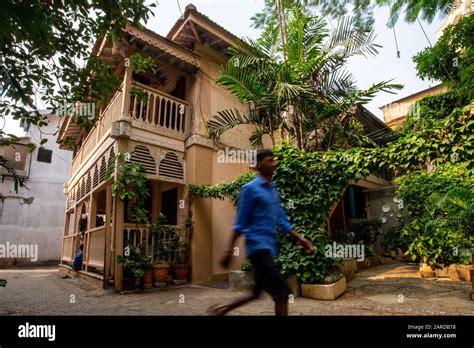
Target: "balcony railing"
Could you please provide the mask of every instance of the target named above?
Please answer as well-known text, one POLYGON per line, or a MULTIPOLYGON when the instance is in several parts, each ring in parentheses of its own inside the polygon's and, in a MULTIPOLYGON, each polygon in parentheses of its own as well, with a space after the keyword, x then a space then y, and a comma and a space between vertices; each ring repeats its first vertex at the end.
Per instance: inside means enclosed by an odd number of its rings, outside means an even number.
POLYGON ((117 91, 105 109, 104 109, 95 125, 84 140, 82 146, 77 152, 72 163, 72 173, 79 169, 80 165, 92 151, 97 143, 99 143, 104 135, 108 133, 112 125, 112 123, 119 120, 121 111, 123 95, 123 84, 121 90, 117 91))
MULTIPOLYGON (((154 237, 151 232, 150 225, 139 225, 138 227, 134 224, 124 224, 123 236, 124 240, 124 247, 128 244, 139 247, 143 250, 145 254, 151 257, 155 254, 156 250, 154 248, 154 237)), ((187 230, 182 228, 181 226, 174 226, 178 233, 181 242, 186 242, 188 239, 187 230)), ((172 242, 170 236, 166 235, 162 236, 165 245, 172 242)), ((184 243, 177 252, 177 254, 184 253, 186 252, 186 246, 184 243)), ((168 263, 169 262, 174 260, 168 259, 168 263)))
POLYGON ((84 241, 85 246, 84 259, 84 263, 87 267, 89 266, 97 268, 103 268, 104 264, 105 246, 105 225, 103 226, 91 229, 85 232, 84 241))
POLYGON ((186 127, 188 105, 185 101, 144 85, 133 81, 132 86, 143 90, 146 94, 147 98, 141 100, 135 96, 131 96, 130 111, 130 115, 133 119, 138 120, 147 124, 152 125, 175 132, 182 134, 184 134, 186 127))
MULTIPOLYGON (((146 98, 142 100, 132 95, 130 101, 130 108, 129 117, 147 130, 157 133, 161 132, 166 135, 179 139, 183 139, 187 126, 188 105, 185 101, 137 82, 133 82, 132 86, 143 90, 146 94, 146 98)), ((124 95, 124 84, 121 89, 114 95, 110 102, 100 116, 96 124, 89 133, 84 140, 81 147, 77 152, 72 162, 72 173, 76 172, 90 155, 96 145, 102 142, 103 137, 110 132, 113 122, 118 121, 121 115, 121 111, 124 95)))

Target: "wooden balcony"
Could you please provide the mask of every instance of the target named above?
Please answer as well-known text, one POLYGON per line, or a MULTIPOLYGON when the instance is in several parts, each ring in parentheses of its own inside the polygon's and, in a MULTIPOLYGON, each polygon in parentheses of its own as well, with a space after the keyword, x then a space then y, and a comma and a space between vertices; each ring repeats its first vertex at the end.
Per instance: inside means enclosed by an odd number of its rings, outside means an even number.
POLYGON ((101 114, 96 124, 85 138, 80 148, 77 152, 72 162, 72 169, 71 173, 75 173, 90 155, 93 150, 97 145, 102 143, 104 139, 110 135, 110 132, 113 122, 118 121, 120 117, 124 94, 121 88, 112 98, 108 105, 101 114))
POLYGON ((139 100, 134 96, 130 96, 129 92, 124 93, 124 83, 121 88, 113 97, 108 105, 102 112, 96 124, 83 141, 72 162, 72 176, 78 171, 96 149, 96 147, 100 145, 110 136, 113 123, 120 120, 128 120, 133 128, 152 133, 162 135, 166 137, 181 141, 185 141, 185 132, 189 128, 188 105, 186 101, 179 99, 160 91, 137 82, 132 82, 132 87, 141 88, 147 95, 147 100, 139 100), (121 115, 123 105, 126 105, 123 98, 130 98, 130 109, 128 114, 121 115))
POLYGON ((185 101, 144 85, 137 82, 133 82, 132 87, 142 89, 147 95, 147 100, 141 100, 131 95, 130 110, 130 117, 132 120, 132 127, 144 129, 157 134, 161 134, 176 139, 181 140, 185 140, 185 133, 188 127, 188 103, 185 101))

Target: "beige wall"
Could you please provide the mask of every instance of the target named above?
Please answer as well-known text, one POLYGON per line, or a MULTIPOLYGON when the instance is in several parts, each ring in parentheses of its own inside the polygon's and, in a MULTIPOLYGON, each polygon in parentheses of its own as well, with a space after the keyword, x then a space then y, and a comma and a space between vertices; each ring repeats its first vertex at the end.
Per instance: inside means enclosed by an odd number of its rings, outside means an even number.
MULTIPOLYGON (((192 281, 199 282, 220 278, 226 275, 227 271, 221 268, 218 263, 229 243, 235 216, 235 210, 230 200, 198 199, 193 202, 193 212, 194 230, 191 244, 192 250, 192 281)), ((252 130, 252 126, 241 126, 227 132, 219 139, 219 146, 209 141, 205 144, 193 144, 186 149, 186 183, 215 184, 231 181, 241 174, 249 170, 249 163, 218 163, 218 150, 223 147, 227 147, 245 150, 253 149, 248 140, 252 130)), ((190 94, 189 99, 192 112, 192 134, 198 134, 207 137, 206 122, 219 111, 231 108, 236 108, 244 112, 248 108, 239 102, 233 95, 220 86, 216 85, 214 81, 218 76, 221 65, 225 63, 225 58, 209 47, 202 46, 197 52, 201 55, 201 71, 189 87, 190 94)), ((239 256, 235 258, 231 266, 232 269, 240 269, 245 253, 243 239, 239 243, 239 256)), ((263 143, 267 147, 271 147, 271 137, 266 136, 263 143)))
POLYGON ((413 105, 419 100, 425 97, 442 93, 447 91, 447 88, 441 85, 434 87, 409 96, 382 107, 380 108, 383 112, 384 118, 384 122, 389 126, 394 129, 398 125, 402 125, 406 117, 408 112, 413 105))

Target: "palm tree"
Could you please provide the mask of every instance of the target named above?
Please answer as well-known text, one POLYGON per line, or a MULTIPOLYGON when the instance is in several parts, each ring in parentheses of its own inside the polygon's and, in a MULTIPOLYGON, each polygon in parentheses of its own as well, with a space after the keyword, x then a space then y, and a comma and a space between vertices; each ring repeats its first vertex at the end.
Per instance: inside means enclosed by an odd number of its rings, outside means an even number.
POLYGON ((355 55, 375 55, 379 46, 374 43, 375 36, 373 31, 362 31, 355 29, 353 18, 346 17, 342 19, 335 30, 331 33, 327 30, 325 19, 308 14, 302 6, 297 5, 288 9, 285 22, 285 42, 283 46, 279 26, 269 23, 257 40, 249 39, 238 41, 235 47, 230 50, 232 56, 227 65, 222 68, 216 83, 225 87, 244 104, 248 105, 248 110, 244 112, 234 109, 221 110, 207 123, 211 136, 217 139, 226 131, 242 124, 254 125, 255 129, 249 140, 253 146, 262 146, 262 137, 267 133, 275 144, 277 134, 288 134, 300 149, 308 149, 323 148, 329 131, 340 134, 349 134, 351 122, 337 123, 354 105, 368 102, 379 91, 389 91, 402 86, 383 82, 377 83, 368 89, 361 91, 357 90, 353 76, 343 68, 348 58, 355 55), (337 125, 341 132, 336 132, 332 125, 337 125))

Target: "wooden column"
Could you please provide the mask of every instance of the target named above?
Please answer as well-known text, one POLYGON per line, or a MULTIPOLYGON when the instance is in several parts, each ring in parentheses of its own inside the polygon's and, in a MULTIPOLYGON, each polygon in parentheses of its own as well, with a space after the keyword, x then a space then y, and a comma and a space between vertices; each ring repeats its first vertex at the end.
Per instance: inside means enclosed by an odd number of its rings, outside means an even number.
POLYGON ((156 220, 158 216, 161 209, 160 204, 161 201, 159 187, 159 182, 157 181, 152 181, 152 193, 151 191, 152 199, 152 211, 151 213, 152 221, 156 220))
POLYGON ((125 74, 123 86, 123 94, 121 110, 119 121, 129 121, 130 105, 130 91, 132 80, 132 70, 131 66, 125 68, 125 74))
POLYGON ((105 242, 104 253, 104 267, 103 288, 105 289, 108 287, 110 271, 111 269, 111 259, 112 255, 111 251, 111 223, 110 225, 112 210, 111 211, 112 204, 111 189, 110 185, 106 187, 106 205, 105 210, 106 214, 105 221, 105 234, 104 238, 105 242))
MULTIPOLYGON (((113 225, 112 227, 114 236, 113 237, 112 243, 114 247, 113 259, 111 261, 114 265, 114 283, 116 291, 122 289, 122 279, 123 265, 116 262, 117 255, 123 255, 123 247, 124 249, 123 240, 124 218, 124 202, 117 197, 114 197, 114 212, 113 225)), ((117 141, 117 153, 127 150, 127 140, 120 137, 117 141)), ((117 162, 116 164, 114 176, 114 180, 118 179, 117 178, 117 162)))

